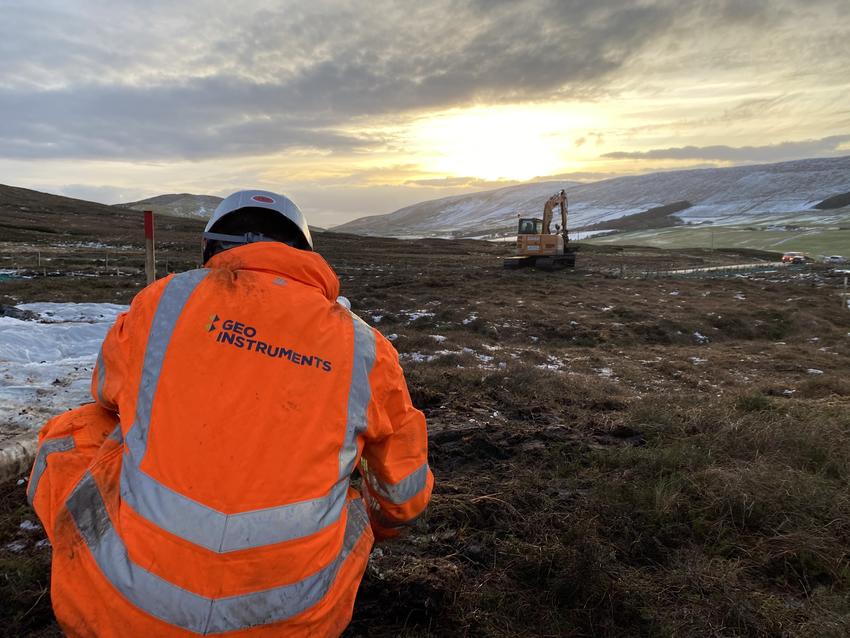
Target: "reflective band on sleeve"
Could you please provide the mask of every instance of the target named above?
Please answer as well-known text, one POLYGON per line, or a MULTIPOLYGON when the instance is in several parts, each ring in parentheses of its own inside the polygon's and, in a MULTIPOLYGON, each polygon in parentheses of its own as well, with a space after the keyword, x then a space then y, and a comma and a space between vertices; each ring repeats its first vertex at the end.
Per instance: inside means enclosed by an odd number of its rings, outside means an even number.
POLYGON ((111 440, 115 441, 120 444, 124 441, 123 435, 120 423, 115 426, 115 427, 107 438, 111 440))
POLYGON ((377 494, 394 504, 400 505, 406 502, 421 492, 427 485, 429 467, 426 462, 416 470, 400 481, 394 484, 383 482, 372 471, 367 474, 371 486, 377 494))
POLYGON ((311 535, 338 521, 345 503, 350 476, 354 470, 357 453, 357 436, 366 429, 366 413, 371 397, 369 377, 375 358, 375 339, 371 328, 357 317, 353 315, 354 333, 353 368, 348 400, 346 429, 339 457, 339 474, 336 482, 325 496, 265 509, 229 514, 211 508, 171 489, 144 472, 140 466, 146 451, 153 402, 169 343, 177 322, 189 298, 208 271, 198 270, 175 276, 162 293, 149 333, 136 407, 135 421, 126 436, 127 450, 121 472, 121 495, 123 500, 146 520, 182 539, 218 553, 237 551, 296 539, 311 535))
POLYGON ((357 437, 367 430, 367 412, 371 397, 371 389, 369 377, 373 367, 376 355, 375 337, 371 327, 356 315, 351 313, 354 330, 354 344, 352 374, 349 390, 346 429, 343 446, 339 458, 339 477, 347 480, 354 471, 357 454, 357 437))
POLYGON ((68 436, 62 438, 45 440, 41 445, 38 452, 34 463, 32 475, 27 491, 27 496, 28 502, 32 505, 37 490, 38 484, 43 474, 47 467, 47 459, 50 454, 67 451, 75 448, 75 443, 72 436, 68 436))
POLYGON ((101 347, 98 354, 96 365, 97 369, 97 395, 95 399, 105 405, 107 404, 103 394, 106 372, 102 346, 101 347))
POLYGON ((330 564, 298 582, 261 591, 231 597, 209 598, 188 591, 146 570, 131 560, 126 547, 114 528, 97 485, 90 473, 86 473, 66 501, 66 505, 98 567, 109 582, 130 602, 145 612, 167 623, 198 634, 209 634, 243 630, 255 626, 280 622, 296 616, 317 603, 327 594, 341 566, 358 542, 369 522, 362 501, 358 499, 349 503, 342 547, 338 555, 330 564))

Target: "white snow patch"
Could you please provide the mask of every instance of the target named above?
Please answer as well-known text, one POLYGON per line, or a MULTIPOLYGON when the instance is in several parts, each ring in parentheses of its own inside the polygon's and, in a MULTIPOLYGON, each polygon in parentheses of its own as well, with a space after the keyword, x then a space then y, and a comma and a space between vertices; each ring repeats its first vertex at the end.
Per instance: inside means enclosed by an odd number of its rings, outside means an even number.
POLYGON ((23 540, 16 540, 4 546, 4 549, 14 553, 19 553, 23 552, 26 548, 27 542, 23 540))
POLYGON ((564 369, 567 365, 564 361, 553 355, 547 355, 547 363, 535 365, 539 369, 544 369, 554 371, 560 371, 564 369))
POLYGON ((693 336, 695 340, 698 344, 705 344, 709 342, 710 340, 708 337, 702 334, 698 331, 697 331, 693 333, 693 336))
POLYGON ((807 369, 807 373, 811 375, 821 375, 825 373, 823 371, 818 369, 810 368, 811 369, 807 369))
POLYGON ((429 355, 418 352, 414 352, 410 353, 400 353, 399 358, 403 360, 407 360, 419 363, 432 361, 436 357, 433 355, 429 355))
POLYGON ((376 314, 371 316, 374 323, 380 323, 385 315, 376 314))
POLYGON ((0 422, 31 428, 39 428, 50 417, 90 400, 89 388, 91 376, 101 343, 109 328, 120 313, 126 311, 128 307, 114 304, 34 303, 18 305, 19 308, 37 313, 42 318, 38 321, 23 321, 7 317, 0 318, 0 422))
POLYGON ((29 520, 23 520, 20 525, 19 528, 24 531, 37 531, 41 530, 41 526, 29 520))
POLYGON ((433 340, 439 343, 441 343, 447 340, 447 337, 446 337, 442 335, 429 335, 433 340))
POLYGON ((434 313, 429 311, 421 310, 417 310, 413 311, 404 311, 404 313, 408 318, 408 323, 415 321, 422 318, 426 318, 433 317, 434 313))
POLYGON ((462 320, 462 325, 467 325, 475 321, 478 317, 475 313, 471 314, 466 318, 462 320))

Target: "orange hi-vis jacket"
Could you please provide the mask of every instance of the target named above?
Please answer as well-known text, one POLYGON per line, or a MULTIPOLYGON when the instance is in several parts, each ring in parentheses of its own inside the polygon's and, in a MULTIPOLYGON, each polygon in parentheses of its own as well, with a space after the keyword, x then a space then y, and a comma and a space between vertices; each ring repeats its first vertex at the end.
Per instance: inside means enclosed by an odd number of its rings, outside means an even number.
POLYGON ((143 290, 110 330, 103 344, 91 383, 96 402, 56 417, 43 428, 27 493, 53 542, 52 599, 58 621, 68 636, 161 637, 219 634, 230 636, 338 636, 350 620, 355 596, 375 537, 388 537, 421 514, 430 498, 434 479, 427 465, 427 437, 423 414, 412 406, 395 350, 383 336, 335 301, 340 284, 322 257, 278 243, 254 243, 219 253, 203 268, 164 278, 143 290), (361 470, 363 496, 349 484, 356 467, 361 470))

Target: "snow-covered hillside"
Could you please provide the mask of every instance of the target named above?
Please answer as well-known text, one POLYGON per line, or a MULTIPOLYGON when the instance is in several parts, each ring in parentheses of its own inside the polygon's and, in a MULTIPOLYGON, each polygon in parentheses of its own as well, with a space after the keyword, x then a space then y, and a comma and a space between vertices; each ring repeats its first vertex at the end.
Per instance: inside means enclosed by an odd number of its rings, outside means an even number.
POLYGON ((184 193, 161 195, 136 202, 121 205, 122 207, 137 210, 151 210, 155 213, 183 217, 197 217, 207 220, 223 198, 209 195, 196 195, 184 193))
POLYGON ((735 224, 769 220, 775 216, 787 217, 787 213, 805 213, 808 217, 829 218, 831 211, 813 210, 813 206, 829 196, 850 191, 850 156, 838 158, 813 159, 754 166, 676 171, 624 177, 583 184, 567 182, 541 182, 423 202, 389 214, 362 218, 333 228, 338 231, 376 235, 401 236, 472 236, 513 229, 517 215, 540 216, 546 199, 563 187, 569 195, 570 226, 575 229, 645 211, 652 208, 683 200, 691 201, 693 207, 676 214, 686 222, 697 223, 711 221, 716 224, 735 224))

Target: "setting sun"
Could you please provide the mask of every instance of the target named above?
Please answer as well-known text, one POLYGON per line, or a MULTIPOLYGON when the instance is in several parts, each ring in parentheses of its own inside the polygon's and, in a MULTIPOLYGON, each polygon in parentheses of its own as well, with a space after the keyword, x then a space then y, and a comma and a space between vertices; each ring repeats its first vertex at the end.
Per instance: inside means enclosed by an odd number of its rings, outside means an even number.
POLYGON ((602 118, 583 110, 565 108, 561 105, 529 106, 511 107, 479 107, 453 111, 419 120, 411 128, 411 136, 415 145, 421 149, 421 166, 427 171, 437 174, 472 177, 489 180, 505 179, 524 180, 539 176, 556 174, 577 165, 573 151, 587 128, 602 124, 602 118))

